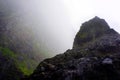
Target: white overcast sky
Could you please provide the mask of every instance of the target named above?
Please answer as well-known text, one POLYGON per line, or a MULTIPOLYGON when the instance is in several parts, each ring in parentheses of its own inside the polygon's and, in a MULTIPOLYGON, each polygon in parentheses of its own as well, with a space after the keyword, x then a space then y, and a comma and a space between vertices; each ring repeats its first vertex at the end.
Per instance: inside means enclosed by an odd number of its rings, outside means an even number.
POLYGON ((6 8, 11 6, 12 11, 13 9, 13 13, 14 13, 19 16, 19 17, 23 23, 31 28, 33 28, 33 31, 36 32, 36 33, 41 44, 42 45, 46 46, 49 49, 54 53, 61 53, 70 48, 72 48, 72 46, 75 35, 80 28, 80 25, 84 22, 94 17, 95 16, 97 16, 106 20, 110 26, 112 28, 113 28, 119 32, 120 32, 120 0, 0 0, 6 7, 6 8), (10 6, 8 6, 9 4, 10 6))

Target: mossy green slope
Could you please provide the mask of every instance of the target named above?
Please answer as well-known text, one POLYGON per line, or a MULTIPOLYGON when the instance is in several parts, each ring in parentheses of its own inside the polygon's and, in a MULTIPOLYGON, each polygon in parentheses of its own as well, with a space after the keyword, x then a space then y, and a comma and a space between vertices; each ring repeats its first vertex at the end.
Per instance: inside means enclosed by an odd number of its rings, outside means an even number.
POLYGON ((14 80, 12 79, 16 80, 20 80, 20 78, 24 78, 24 77, 29 75, 32 74, 32 73, 34 69, 34 65, 37 65, 35 61, 36 60, 28 59, 27 56, 24 56, 24 59, 22 60, 19 59, 19 55, 16 54, 8 48, 0 47, 0 58, 1 56, 0 62, 1 60, 0 64, 0 68, 1 72, 0 73, 1 75, 4 74, 6 75, 2 77, 0 77, 0 79, 6 79, 6 78, 9 80, 14 80), (5 65, 10 65, 11 67, 8 66, 8 67, 3 66, 5 65), (29 63, 30 60, 31 64, 26 64, 29 63), (6 70, 11 70, 9 72, 6 70), (10 78, 7 78, 8 76, 10 78), (14 75, 14 79, 13 77, 14 75), (3 72, 5 73, 2 73, 3 72), (13 74, 10 74, 11 73, 13 74))
POLYGON ((18 67, 16 63, 17 63, 15 58, 17 58, 17 57, 12 51, 7 48, 0 47, 0 73, 1 77, 0 75, 0 80, 20 80, 20 77, 23 77, 23 73, 21 71, 18 67))

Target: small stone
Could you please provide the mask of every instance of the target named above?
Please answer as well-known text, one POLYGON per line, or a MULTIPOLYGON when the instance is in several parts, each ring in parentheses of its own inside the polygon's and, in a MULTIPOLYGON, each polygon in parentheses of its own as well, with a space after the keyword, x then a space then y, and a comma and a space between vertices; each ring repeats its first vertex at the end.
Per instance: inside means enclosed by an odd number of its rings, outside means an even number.
POLYGON ((112 64, 113 62, 111 58, 106 58, 101 62, 104 64, 112 64))
POLYGON ((41 71, 45 71, 45 68, 43 67, 41 67, 41 71))

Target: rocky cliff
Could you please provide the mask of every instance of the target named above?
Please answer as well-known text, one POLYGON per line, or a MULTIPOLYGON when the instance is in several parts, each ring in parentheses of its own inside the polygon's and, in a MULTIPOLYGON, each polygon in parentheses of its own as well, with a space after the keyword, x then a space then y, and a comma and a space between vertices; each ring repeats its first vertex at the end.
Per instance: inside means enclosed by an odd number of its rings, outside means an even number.
POLYGON ((0 80, 20 80, 21 77, 27 76, 31 74, 37 65, 39 60, 38 61, 39 57, 37 57, 36 52, 37 47, 35 47, 36 42, 35 44, 32 39, 33 39, 33 35, 30 30, 25 27, 23 27, 20 25, 18 25, 17 19, 12 16, 13 15, 7 14, 0 12, 0 80))
POLYGON ((70 50, 70 49, 65 52, 65 53, 57 55, 56 56, 52 58, 46 59, 40 63, 33 73, 28 79, 29 80, 120 80, 120 34, 118 33, 113 29, 111 29, 104 19, 100 19, 99 17, 96 17, 92 19, 82 24, 82 25, 79 32, 77 34, 74 41, 73 45, 73 49, 70 50))

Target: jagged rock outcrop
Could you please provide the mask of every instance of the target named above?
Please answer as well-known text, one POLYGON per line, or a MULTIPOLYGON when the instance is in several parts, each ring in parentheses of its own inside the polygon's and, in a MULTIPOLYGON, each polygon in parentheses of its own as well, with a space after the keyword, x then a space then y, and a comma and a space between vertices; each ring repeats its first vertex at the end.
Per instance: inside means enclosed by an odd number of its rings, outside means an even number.
POLYGON ((96 17, 87 22, 83 23, 80 30, 77 34, 74 41, 73 48, 77 48, 82 47, 87 43, 96 39, 97 38, 101 37, 106 31, 110 29, 110 28, 107 23, 106 23, 104 19, 101 19, 96 16, 96 17))
POLYGON ((34 72, 28 79, 29 80, 120 80, 120 35, 115 30, 110 28, 106 22, 106 21, 97 17, 96 17, 82 24, 80 31, 77 34, 74 41, 73 48, 74 49, 68 50, 63 54, 60 54, 52 58, 46 59, 40 63, 34 72))

